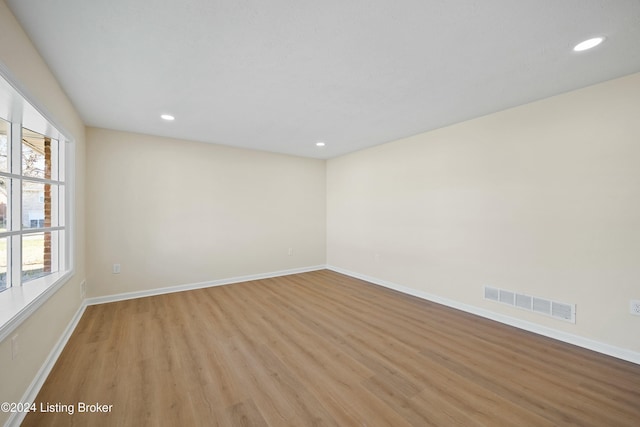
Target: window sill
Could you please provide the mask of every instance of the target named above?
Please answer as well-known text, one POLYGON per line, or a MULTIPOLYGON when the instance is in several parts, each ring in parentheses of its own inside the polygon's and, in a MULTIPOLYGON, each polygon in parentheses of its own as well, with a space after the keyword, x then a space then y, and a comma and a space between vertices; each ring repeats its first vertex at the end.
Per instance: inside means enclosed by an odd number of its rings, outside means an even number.
POLYGON ((18 287, 11 287, 0 293, 0 341, 2 341, 7 337, 25 320, 41 306, 51 296, 73 276, 73 271, 67 271, 52 274, 28 282, 18 287))

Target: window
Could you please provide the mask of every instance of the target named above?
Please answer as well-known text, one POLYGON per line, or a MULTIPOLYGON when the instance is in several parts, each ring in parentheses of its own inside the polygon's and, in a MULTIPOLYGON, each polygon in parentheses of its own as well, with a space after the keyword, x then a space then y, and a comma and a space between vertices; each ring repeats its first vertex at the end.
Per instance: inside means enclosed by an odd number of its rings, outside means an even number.
POLYGON ((0 77, 0 300, 0 306, 5 312, 0 313, 0 327, 24 309, 18 304, 29 305, 42 297, 70 272, 69 232, 68 228, 67 187, 65 165, 68 149, 67 138, 62 134, 8 82, 0 77), (6 312, 3 307, 11 307, 6 312))
POLYGON ((30 281, 66 269, 64 244, 65 234, 63 195, 65 191, 63 163, 64 153, 61 152, 59 140, 0 119, 0 292, 12 286, 26 285, 30 281))

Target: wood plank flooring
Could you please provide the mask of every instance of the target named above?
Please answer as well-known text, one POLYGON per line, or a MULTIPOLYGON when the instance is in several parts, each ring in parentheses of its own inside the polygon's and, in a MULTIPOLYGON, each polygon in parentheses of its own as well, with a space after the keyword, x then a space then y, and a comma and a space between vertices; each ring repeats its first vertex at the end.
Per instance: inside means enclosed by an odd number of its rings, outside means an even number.
POLYGON ((25 426, 367 426, 632 426, 640 426, 640 366, 519 330, 328 271, 315 272, 87 307, 84 315, 39 394, 36 403, 73 404, 76 413, 30 413, 23 422, 25 426), (110 413, 77 413, 77 402, 113 405, 110 413))

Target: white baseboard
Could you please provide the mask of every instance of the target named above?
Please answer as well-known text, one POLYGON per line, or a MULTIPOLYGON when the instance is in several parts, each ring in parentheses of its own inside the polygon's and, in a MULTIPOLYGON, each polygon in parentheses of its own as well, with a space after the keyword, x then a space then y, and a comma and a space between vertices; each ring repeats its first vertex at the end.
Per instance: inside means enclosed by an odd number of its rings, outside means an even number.
MULTIPOLYGON (((92 305, 190 290, 283 276, 327 269, 407 294, 493 320, 528 331, 552 338, 634 363, 640 364, 640 353, 610 345, 529 322, 514 318, 403 286, 390 282, 329 265, 314 266, 252 275, 243 276, 198 283, 181 285, 135 292, 125 293, 93 298, 85 299, 69 323, 67 327, 23 395, 22 402, 33 402, 73 332, 88 305, 92 305)), ((6 427, 20 426, 27 413, 13 413, 5 423, 6 427)))
POLYGON ((86 305, 93 305, 132 299, 165 294, 185 291, 225 285, 255 280, 258 280, 295 274, 303 273, 325 269, 325 265, 314 266, 283 270, 272 272, 241 276, 210 281, 172 286, 141 291, 130 292, 90 298, 86 299, 86 305))
MULTIPOLYGON (((41 388, 56 362, 80 320, 85 310, 86 306, 83 302, 78 309, 65 329, 60 338, 53 348, 35 376, 33 380, 25 392, 20 402, 34 402, 41 388)), ((27 412, 16 412, 11 414, 5 424, 5 427, 19 426, 22 422, 27 414, 27 412)))
POLYGON ((600 342, 515 318, 459 302, 393 283, 333 266, 327 265, 327 269, 407 294, 450 307, 499 322, 508 325, 584 348, 634 363, 640 364, 640 353, 600 342))

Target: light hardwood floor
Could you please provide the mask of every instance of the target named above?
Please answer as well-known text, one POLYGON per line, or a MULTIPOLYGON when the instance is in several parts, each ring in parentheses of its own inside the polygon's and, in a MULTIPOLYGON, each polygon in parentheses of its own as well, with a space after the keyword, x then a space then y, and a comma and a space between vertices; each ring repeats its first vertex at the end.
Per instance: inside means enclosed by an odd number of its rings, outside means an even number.
POLYGON ((114 405, 108 414, 31 413, 24 421, 25 426, 162 426, 307 426, 318 425, 345 426, 561 426, 640 426, 640 366, 519 330, 328 271, 315 272, 88 307, 79 324, 39 394, 37 402, 72 404, 79 402, 114 405))

